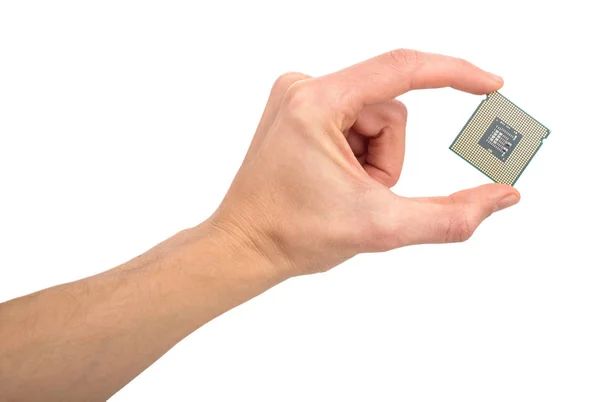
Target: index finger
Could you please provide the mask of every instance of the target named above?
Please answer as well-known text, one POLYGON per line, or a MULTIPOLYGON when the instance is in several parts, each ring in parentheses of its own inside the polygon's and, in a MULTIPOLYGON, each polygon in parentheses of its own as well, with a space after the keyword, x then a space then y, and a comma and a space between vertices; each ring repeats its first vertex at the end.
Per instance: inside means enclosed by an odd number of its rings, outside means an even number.
POLYGON ((320 78, 329 86, 333 86, 343 93, 344 102, 348 102, 353 112, 358 112, 366 105, 388 101, 402 94, 414 89, 420 89, 450 87, 458 90, 475 94, 487 94, 499 89, 503 84, 503 79, 485 71, 462 59, 437 54, 420 52, 413 50, 397 49, 320 78))

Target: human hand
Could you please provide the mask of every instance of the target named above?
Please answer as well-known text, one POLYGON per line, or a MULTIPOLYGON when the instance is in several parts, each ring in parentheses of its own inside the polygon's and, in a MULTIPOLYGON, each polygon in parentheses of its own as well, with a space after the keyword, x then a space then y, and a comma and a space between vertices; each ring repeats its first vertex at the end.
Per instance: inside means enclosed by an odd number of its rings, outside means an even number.
POLYGON ((389 189, 397 182, 402 169, 405 145, 406 107, 394 98, 413 89, 449 87, 475 94, 490 93, 502 87, 502 79, 484 71, 461 59, 409 50, 395 50, 329 75, 314 78, 298 73, 286 73, 276 81, 247 155, 222 204, 209 221, 241 245, 248 246, 269 260, 277 273, 284 277, 324 271, 359 253, 383 251, 414 244, 455 242, 467 240, 482 221, 496 211, 518 203, 519 194, 515 188, 500 184, 489 184, 443 197, 409 198, 396 195, 389 189))

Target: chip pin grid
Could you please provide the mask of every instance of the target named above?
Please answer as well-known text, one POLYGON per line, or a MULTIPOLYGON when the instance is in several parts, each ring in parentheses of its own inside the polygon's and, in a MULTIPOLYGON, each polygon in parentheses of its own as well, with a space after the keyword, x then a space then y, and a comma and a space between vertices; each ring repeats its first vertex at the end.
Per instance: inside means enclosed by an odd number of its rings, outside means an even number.
POLYGON ((498 92, 493 92, 483 100, 451 145, 450 149, 494 181, 500 183, 514 185, 541 146, 544 139, 548 137, 550 130, 536 120, 498 92))

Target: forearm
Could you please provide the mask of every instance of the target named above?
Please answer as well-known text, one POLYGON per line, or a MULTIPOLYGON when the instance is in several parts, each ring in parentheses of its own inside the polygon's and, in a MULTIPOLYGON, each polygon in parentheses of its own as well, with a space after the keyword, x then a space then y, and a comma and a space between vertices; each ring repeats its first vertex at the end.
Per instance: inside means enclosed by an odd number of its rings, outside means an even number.
POLYGON ((25 400, 104 400, 136 376, 180 340, 211 319, 262 292, 283 279, 275 275, 270 262, 254 251, 251 244, 205 222, 198 227, 181 232, 142 255, 116 268, 92 277, 44 290, 0 305, 0 394, 8 399, 25 400))

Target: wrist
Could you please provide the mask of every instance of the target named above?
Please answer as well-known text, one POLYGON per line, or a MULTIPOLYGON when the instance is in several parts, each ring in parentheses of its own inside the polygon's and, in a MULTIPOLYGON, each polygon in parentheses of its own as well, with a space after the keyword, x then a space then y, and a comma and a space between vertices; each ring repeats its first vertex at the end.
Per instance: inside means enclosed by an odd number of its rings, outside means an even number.
POLYGON ((234 266, 240 266, 243 274, 277 283, 290 278, 290 270, 285 268, 289 264, 289 260, 277 244, 277 242, 266 228, 262 227, 257 221, 247 222, 243 219, 238 219, 220 214, 219 211, 194 229, 202 233, 202 237, 210 239, 211 246, 219 251, 219 258, 226 260, 226 264, 234 266))
POLYGON ((180 232, 140 258, 154 262, 150 264, 141 263, 147 270, 155 272, 156 282, 161 283, 159 287, 168 297, 164 303, 170 305, 167 310, 171 312, 176 311, 179 318, 189 330, 193 330, 204 323, 258 295, 286 279, 275 269, 271 261, 255 249, 253 241, 211 219, 195 227, 180 232), (160 269, 153 269, 158 265, 160 269))

